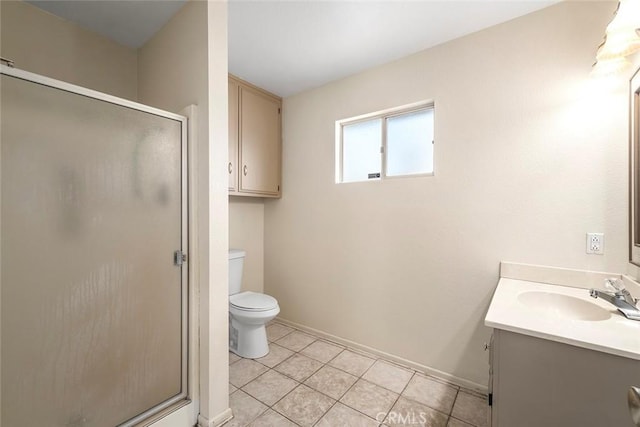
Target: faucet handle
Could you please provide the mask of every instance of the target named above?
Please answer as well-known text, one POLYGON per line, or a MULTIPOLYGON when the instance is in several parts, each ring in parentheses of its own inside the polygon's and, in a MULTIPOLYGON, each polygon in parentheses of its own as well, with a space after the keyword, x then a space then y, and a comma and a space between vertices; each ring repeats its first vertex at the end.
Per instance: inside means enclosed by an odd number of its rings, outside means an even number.
POLYGON ((622 298, 629 304, 633 306, 637 305, 638 299, 634 298, 624 285, 623 281, 617 278, 609 278, 605 280, 605 287, 609 288, 610 290, 614 290, 616 296, 622 298))
POLYGON ((613 277, 614 278, 609 278, 605 279, 605 288, 606 288, 611 291, 618 293, 626 290, 626 289, 623 283, 620 279, 613 277))

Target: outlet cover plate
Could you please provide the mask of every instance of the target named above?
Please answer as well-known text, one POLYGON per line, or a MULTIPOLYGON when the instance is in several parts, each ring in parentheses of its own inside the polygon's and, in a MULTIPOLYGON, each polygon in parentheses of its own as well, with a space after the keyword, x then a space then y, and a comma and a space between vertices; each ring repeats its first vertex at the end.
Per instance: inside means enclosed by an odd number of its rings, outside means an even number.
POLYGON ((587 233, 586 238, 586 254, 597 254, 601 255, 604 254, 604 233, 587 233))

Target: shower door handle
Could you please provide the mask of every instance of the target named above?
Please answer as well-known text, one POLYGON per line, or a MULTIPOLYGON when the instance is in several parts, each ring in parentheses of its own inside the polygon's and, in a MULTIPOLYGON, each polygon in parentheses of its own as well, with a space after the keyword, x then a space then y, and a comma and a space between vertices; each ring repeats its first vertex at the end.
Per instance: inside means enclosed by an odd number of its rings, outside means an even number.
POLYGON ((640 388, 633 386, 629 388, 628 395, 628 402, 629 410, 631 414, 632 422, 636 425, 634 426, 640 427, 640 388))
POLYGON ((182 250, 178 250, 174 252, 174 265, 178 266, 182 266, 187 260, 187 254, 181 251, 182 250))

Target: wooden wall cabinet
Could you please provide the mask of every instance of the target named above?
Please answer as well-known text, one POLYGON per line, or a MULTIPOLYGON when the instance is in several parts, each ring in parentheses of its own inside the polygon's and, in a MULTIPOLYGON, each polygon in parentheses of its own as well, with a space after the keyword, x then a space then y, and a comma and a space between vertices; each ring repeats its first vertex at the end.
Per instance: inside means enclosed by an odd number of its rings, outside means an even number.
POLYGON ((229 161, 228 166, 230 195, 262 197, 280 197, 281 191, 281 98, 234 77, 229 75, 229 161))

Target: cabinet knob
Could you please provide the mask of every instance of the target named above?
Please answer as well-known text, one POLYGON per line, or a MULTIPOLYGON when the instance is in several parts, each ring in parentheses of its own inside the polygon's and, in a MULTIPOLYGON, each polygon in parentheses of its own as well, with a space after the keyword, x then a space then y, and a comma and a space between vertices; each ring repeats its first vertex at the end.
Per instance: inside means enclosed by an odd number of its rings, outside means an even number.
POLYGON ((231 174, 233 170, 232 164, 230 161, 228 164, 228 173, 231 174))
POLYGON ((244 165, 243 170, 244 177, 245 176, 247 176, 247 172, 248 170, 247 165, 244 165))

